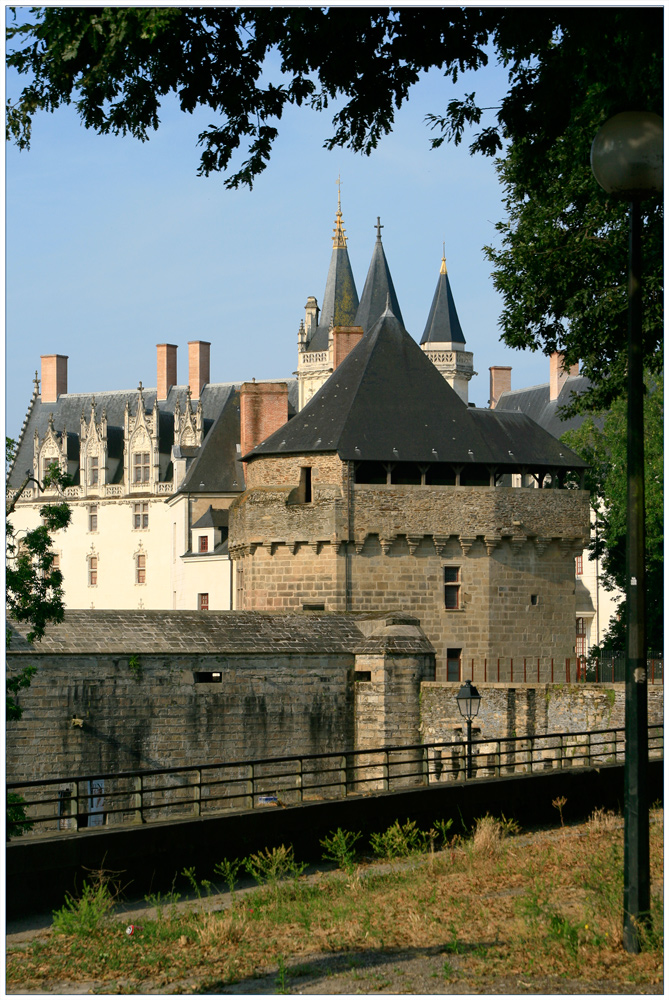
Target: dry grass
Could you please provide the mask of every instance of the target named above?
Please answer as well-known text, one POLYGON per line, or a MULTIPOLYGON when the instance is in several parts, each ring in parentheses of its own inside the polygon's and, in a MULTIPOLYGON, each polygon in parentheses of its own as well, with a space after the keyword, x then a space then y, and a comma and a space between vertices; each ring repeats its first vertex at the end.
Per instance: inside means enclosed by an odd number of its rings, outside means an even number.
MULTIPOLYGON (((376 951, 387 955, 396 951, 438 949, 446 956, 466 955, 466 977, 474 992, 486 992, 485 983, 502 976, 538 974, 642 985, 656 983, 662 978, 661 914, 656 914, 656 923, 640 956, 627 955, 620 943, 622 888, 622 830, 604 815, 563 833, 545 832, 520 841, 507 834, 503 824, 484 816, 470 838, 409 867, 364 865, 353 889, 341 872, 293 879, 274 892, 264 888, 245 894, 237 893, 232 907, 211 913, 172 910, 159 921, 145 921, 141 932, 129 938, 118 921, 83 938, 59 934, 21 951, 10 951, 7 957, 8 987, 45 988, 49 982, 94 980, 127 992, 142 992, 141 986, 166 987, 185 976, 200 976, 206 968, 210 983, 227 983, 258 974, 304 956, 376 951)), ((662 812, 651 828, 652 885, 655 902, 661 906, 662 864, 662 812)))

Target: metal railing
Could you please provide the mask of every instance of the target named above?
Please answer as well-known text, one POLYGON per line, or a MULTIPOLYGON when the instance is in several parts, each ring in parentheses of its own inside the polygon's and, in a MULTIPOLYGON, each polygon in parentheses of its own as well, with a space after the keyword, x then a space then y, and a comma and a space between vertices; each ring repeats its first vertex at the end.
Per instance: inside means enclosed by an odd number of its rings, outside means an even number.
MULTIPOLYGON (((573 657, 564 660, 546 657, 499 657, 454 661, 447 668, 447 681, 452 682, 461 682, 468 679, 478 683, 512 683, 516 684, 583 683, 625 683, 625 653, 614 653, 601 658, 573 657)), ((647 678, 649 685, 663 684, 663 655, 650 653, 647 660, 647 678)))
MULTIPOLYGON (((224 811, 276 807, 369 794, 435 783, 492 778, 566 767, 597 766, 624 761, 625 745, 624 728, 593 731, 472 740, 472 779, 466 778, 466 741, 457 741, 352 750, 334 753, 278 757, 136 771, 117 772, 22 782, 8 782, 7 794, 21 801, 8 804, 9 834, 74 832, 92 827, 186 819, 195 816, 208 816, 224 811)), ((648 730, 649 755, 655 759, 663 756, 663 725, 653 725, 648 730)))

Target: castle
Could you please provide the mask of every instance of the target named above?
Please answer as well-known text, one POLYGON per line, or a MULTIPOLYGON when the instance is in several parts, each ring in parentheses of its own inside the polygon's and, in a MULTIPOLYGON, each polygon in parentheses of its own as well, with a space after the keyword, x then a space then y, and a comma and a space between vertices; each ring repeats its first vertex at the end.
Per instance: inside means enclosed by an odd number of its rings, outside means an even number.
POLYGON ((436 652, 437 676, 447 680, 470 657, 542 656, 550 649, 559 660, 574 654, 574 557, 580 555, 588 534, 588 495, 578 486, 585 463, 529 417, 498 406, 486 411, 467 405, 467 385, 475 371, 458 318, 444 258, 420 347, 406 332, 382 243, 380 219, 367 280, 358 300, 339 204, 336 217, 331 261, 321 308, 310 295, 299 330, 297 380, 224 384, 210 382, 210 343, 190 341, 188 386, 177 385, 176 345, 157 345, 157 388, 87 395, 67 393, 67 357, 43 356, 41 386, 37 378, 8 483, 15 490, 31 475, 13 518, 14 528, 27 529, 38 523, 40 505, 58 494, 40 490, 39 481, 53 460, 73 479, 65 494, 73 509, 72 525, 54 541, 68 608, 383 612, 398 609, 417 615, 436 652))

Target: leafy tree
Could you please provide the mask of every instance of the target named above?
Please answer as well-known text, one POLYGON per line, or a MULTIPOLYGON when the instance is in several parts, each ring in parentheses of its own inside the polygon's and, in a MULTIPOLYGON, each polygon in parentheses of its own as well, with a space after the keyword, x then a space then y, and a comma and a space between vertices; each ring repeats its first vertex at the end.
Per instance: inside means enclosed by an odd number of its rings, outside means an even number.
MULTIPOLYGON (((47 502, 40 507, 41 525, 18 536, 10 521, 6 520, 6 603, 7 615, 17 621, 28 622, 31 627, 26 637, 31 643, 43 637, 47 623, 62 621, 64 616, 62 582, 62 573, 53 567, 52 535, 56 531, 66 528, 70 521, 71 512, 68 504, 63 502, 47 502)), ((6 717, 9 722, 21 718, 22 711, 16 700, 19 690, 28 686, 36 668, 30 666, 25 668, 15 677, 6 679, 6 717)), ((54 462, 49 469, 40 488, 46 490, 53 486, 61 489, 70 482, 54 462)), ((7 502, 7 518, 14 510, 18 500, 33 477, 28 473, 18 491, 7 502)), ((6 463, 11 466, 17 445, 9 437, 6 441, 6 463)), ((6 628, 6 649, 11 646, 11 630, 6 628)))
MULTIPOLYGON (((565 433, 561 439, 590 463, 585 485, 591 492, 591 499, 597 522, 597 530, 589 545, 591 553, 600 559, 603 586, 610 591, 616 588, 624 592, 626 581, 625 551, 626 547, 627 475, 626 460, 626 403, 619 399, 599 422, 588 416, 579 428, 565 433)), ((663 649, 663 381, 648 376, 644 410, 644 435, 646 531, 645 548, 647 640, 649 650, 663 649)), ((623 597, 619 605, 619 619, 613 623, 602 644, 605 648, 624 649, 626 644, 626 602, 623 597)))
MULTIPOLYGON (((73 102, 84 124, 102 134, 130 134, 144 141, 159 125, 160 99, 173 92, 184 112, 207 107, 218 120, 199 134, 201 176, 229 170, 238 151, 247 158, 225 178, 226 187, 250 186, 267 165, 284 110, 292 104, 322 110, 337 102, 327 149, 343 146, 369 154, 392 128, 395 115, 424 71, 437 68, 445 77, 443 107, 428 116, 435 148, 447 141, 458 143, 474 128, 469 150, 489 155, 505 152, 499 169, 507 196, 508 221, 501 223, 502 249, 488 249, 496 284, 503 296, 502 337, 509 346, 552 353, 557 347, 565 349, 568 364, 580 358, 594 388, 573 405, 580 408, 605 407, 621 393, 624 379, 626 232, 625 209, 605 196, 589 172, 589 147, 599 126, 615 112, 639 108, 661 113, 663 93, 663 12, 661 7, 366 7, 218 7, 126 8, 36 7, 8 28, 8 66, 30 77, 16 102, 7 102, 7 133, 22 148, 29 147, 33 115, 73 102), (508 87, 497 108, 483 108, 473 92, 462 95, 454 89, 463 70, 484 71, 491 55, 508 71, 508 87)), ((648 371, 660 370, 662 209, 646 206, 644 352, 648 371)))

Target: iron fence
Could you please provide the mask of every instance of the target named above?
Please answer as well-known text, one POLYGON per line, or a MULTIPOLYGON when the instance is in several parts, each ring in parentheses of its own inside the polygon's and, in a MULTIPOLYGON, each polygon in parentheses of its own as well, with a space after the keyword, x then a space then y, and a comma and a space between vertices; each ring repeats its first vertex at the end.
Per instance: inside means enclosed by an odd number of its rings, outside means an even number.
MULTIPOLYGON (((496 682, 536 684, 563 683, 625 683, 625 653, 612 653, 601 657, 571 657, 564 660, 544 657, 502 657, 452 661, 447 666, 447 681, 461 683, 465 680, 481 683, 492 683, 496 682)), ((650 685, 663 684, 663 655, 649 654, 647 661, 647 680, 650 685)))
MULTIPOLYGON (((473 740, 470 746, 460 738, 456 741, 362 749, 315 755, 301 755, 50 779, 7 783, 9 835, 67 833, 93 827, 172 820, 217 814, 224 810, 243 810, 287 806, 327 799, 338 799, 442 782, 472 780, 570 767, 600 766, 625 761, 625 732, 617 729, 473 740), (472 778, 467 778, 467 750, 472 747, 472 778)), ((649 756, 657 758, 663 755, 663 725, 654 725, 648 729, 649 756)))

